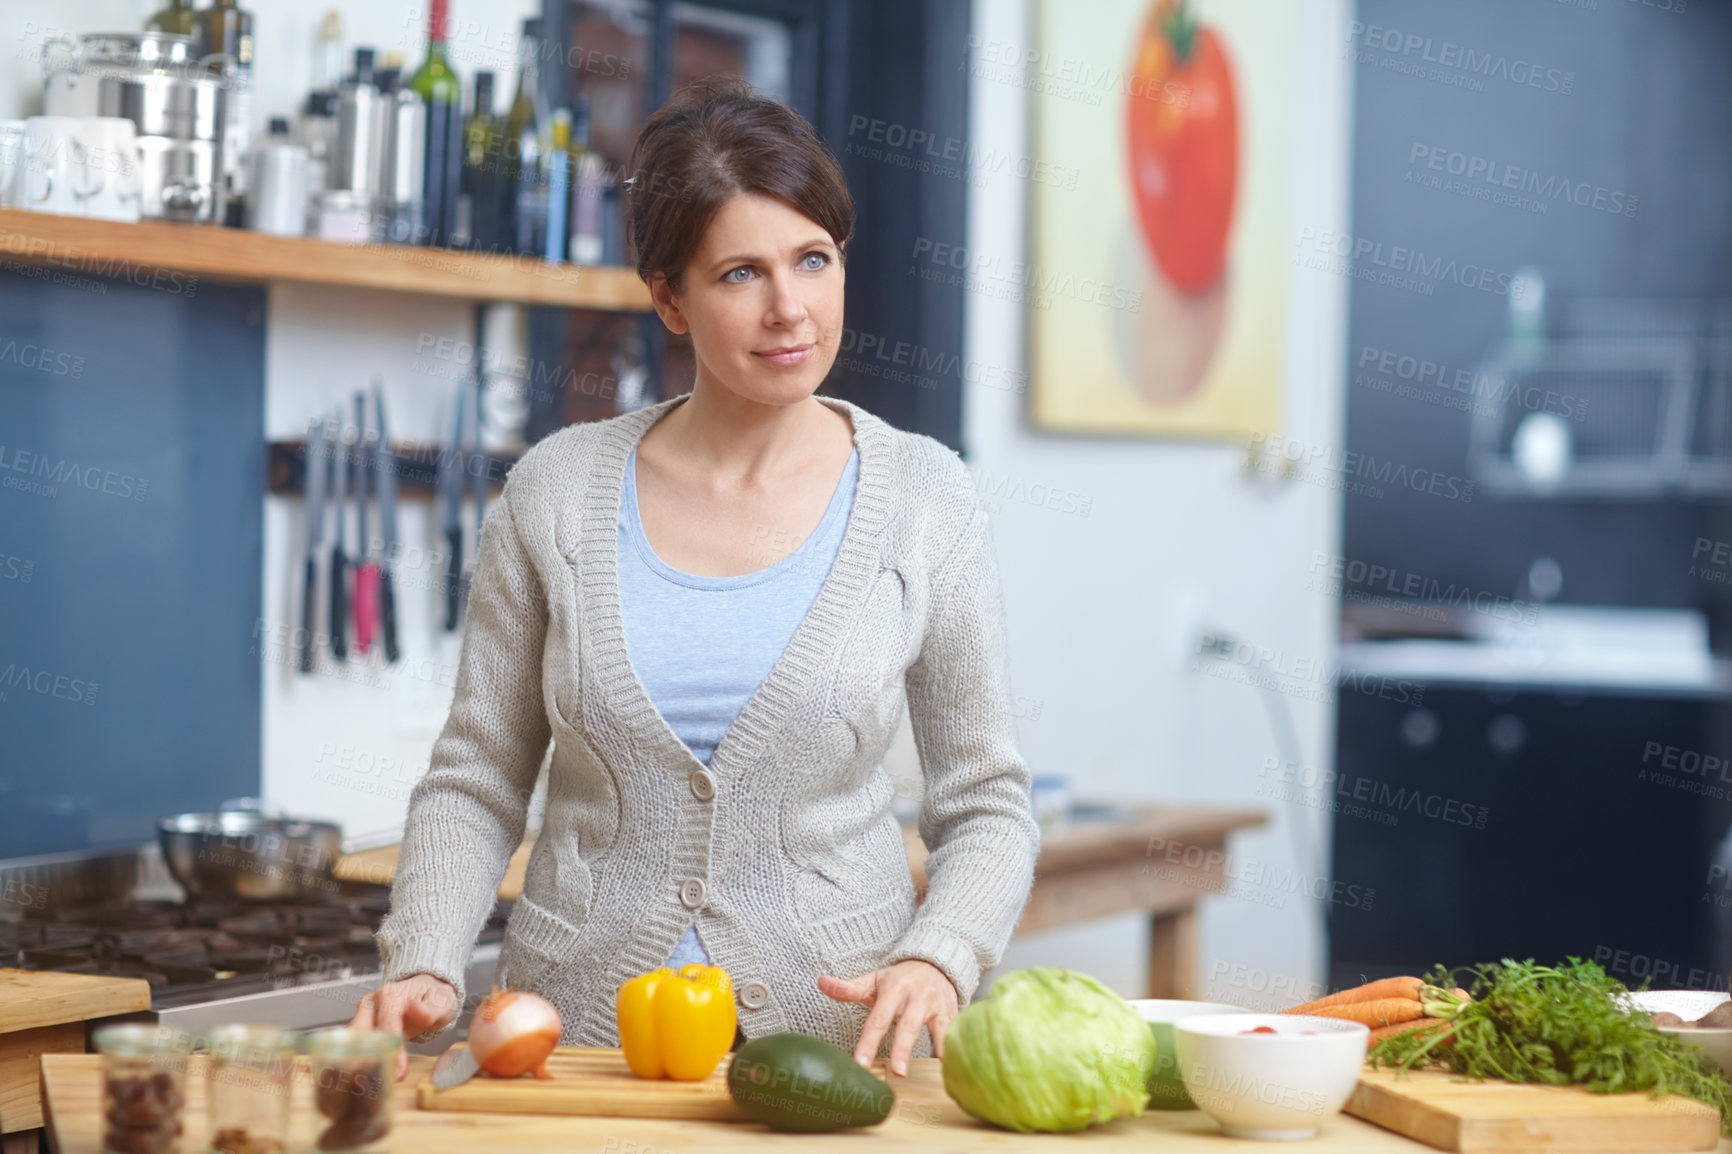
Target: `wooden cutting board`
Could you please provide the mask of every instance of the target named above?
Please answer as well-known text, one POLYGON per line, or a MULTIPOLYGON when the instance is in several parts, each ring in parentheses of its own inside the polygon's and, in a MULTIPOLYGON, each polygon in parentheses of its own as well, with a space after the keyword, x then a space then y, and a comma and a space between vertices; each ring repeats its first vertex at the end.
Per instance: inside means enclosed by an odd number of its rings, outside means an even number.
MULTIPOLYGON (((619 1048, 558 1047, 547 1062, 551 1080, 526 1076, 515 1079, 499 1079, 480 1072, 466 1083, 441 1092, 426 1077, 417 1086, 417 1104, 421 1109, 487 1113, 577 1115, 742 1122, 744 1116, 731 1098, 726 1083, 727 1057, 707 1080, 699 1082, 642 1079, 631 1073, 619 1048)), ((924 1062, 938 1063, 936 1059, 913 1059, 911 1066, 924 1062)), ((874 1070, 883 1077, 881 1061, 874 1070)), ((467 1047, 461 1042, 454 1049, 467 1047)))
POLYGON ((32 971, 0 967, 0 1034, 149 1010, 151 1006, 150 985, 142 979, 32 971))
POLYGON ((1537 1152, 1672 1152, 1713 1150, 1719 1142, 1719 1111, 1695 1100, 1675 1095, 1655 1100, 1644 1094, 1597 1094, 1581 1088, 1510 1083, 1500 1081, 1468 1082, 1442 1071, 1421 1071, 1404 1074, 1381 1070, 1364 1072, 1344 1111, 1437 1148, 1467 1154, 1533 1154, 1537 1152))

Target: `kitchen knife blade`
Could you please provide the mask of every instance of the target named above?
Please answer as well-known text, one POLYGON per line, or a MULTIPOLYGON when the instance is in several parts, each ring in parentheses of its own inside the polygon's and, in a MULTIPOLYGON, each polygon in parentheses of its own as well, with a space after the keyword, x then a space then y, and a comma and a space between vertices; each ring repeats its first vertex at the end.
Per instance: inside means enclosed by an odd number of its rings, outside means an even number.
POLYGON ((387 664, 394 664, 400 656, 397 639, 392 572, 396 542, 396 465, 388 434, 380 381, 375 377, 373 391, 378 430, 378 460, 377 483, 382 546, 381 551, 379 587, 379 609, 387 664))
POLYGON ((481 403, 482 381, 478 369, 473 384, 473 419, 468 433, 474 444, 474 455, 468 475, 471 483, 475 505, 475 537, 476 547, 471 566, 465 570, 461 583, 461 589, 465 606, 473 578, 473 565, 479 561, 481 531, 486 509, 491 462, 484 450, 481 437, 481 403))
POLYGON ((341 660, 347 657, 346 629, 347 607, 346 578, 346 558, 344 552, 344 507, 346 499, 347 456, 342 439, 342 415, 340 407, 327 429, 333 464, 333 503, 336 513, 336 530, 332 550, 330 580, 330 602, 331 649, 334 657, 341 660))
POLYGON ((325 485, 325 477, 328 464, 324 451, 324 421, 316 416, 310 420, 304 446, 303 493, 307 540, 305 560, 302 608, 302 636, 300 640, 299 671, 309 673, 314 670, 315 653, 318 552, 323 540, 325 485))
POLYGON ((358 434, 355 455, 355 495, 358 535, 355 581, 355 611, 356 645, 359 653, 369 653, 376 627, 379 571, 372 559, 372 545, 368 530, 367 510, 370 466, 373 453, 372 439, 367 430, 365 393, 357 390, 353 398, 358 434))
POLYGON ((457 629, 460 599, 461 553, 462 540, 461 517, 464 459, 462 441, 466 391, 463 383, 459 382, 456 392, 456 411, 451 440, 440 461, 439 490, 441 522, 448 546, 446 574, 446 611, 445 632, 453 632, 457 629))
POLYGON ((474 1076, 480 1069, 471 1049, 452 1047, 440 1054, 436 1061, 431 1074, 431 1082, 437 1090, 446 1090, 462 1084, 474 1076))

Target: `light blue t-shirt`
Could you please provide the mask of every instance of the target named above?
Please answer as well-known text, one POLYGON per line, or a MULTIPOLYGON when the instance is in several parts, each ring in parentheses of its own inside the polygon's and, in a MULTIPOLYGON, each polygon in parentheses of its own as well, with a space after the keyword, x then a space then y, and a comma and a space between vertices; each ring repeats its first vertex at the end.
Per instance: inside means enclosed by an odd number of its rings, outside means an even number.
MULTIPOLYGON (((839 550, 852 507, 859 466, 858 450, 853 451, 819 526, 787 556, 769 567, 730 577, 695 576, 670 567, 655 554, 643 531, 636 486, 636 448, 627 461, 618 526, 619 584, 627 647, 633 667, 656 709, 699 761, 707 765, 728 728, 778 661, 817 596, 839 550)), ((710 960, 693 927, 689 927, 665 964, 673 968, 710 960)), ((789 542, 770 539, 756 543, 765 551, 786 549, 789 542)))

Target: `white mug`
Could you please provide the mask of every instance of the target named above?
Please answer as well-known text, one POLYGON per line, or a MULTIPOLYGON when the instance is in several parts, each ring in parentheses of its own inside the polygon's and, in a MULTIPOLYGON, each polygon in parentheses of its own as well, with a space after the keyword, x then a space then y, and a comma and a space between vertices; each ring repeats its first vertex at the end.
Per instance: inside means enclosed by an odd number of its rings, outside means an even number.
POLYGON ((134 124, 126 118, 39 116, 27 120, 13 195, 18 207, 50 213, 137 222, 140 214, 140 161, 134 124))
POLYGON ((15 208, 20 206, 23 145, 26 128, 26 120, 0 120, 0 207, 15 208))
POLYGON ((79 117, 38 116, 27 119, 17 183, 19 206, 30 210, 65 215, 81 215, 81 201, 73 195, 73 149, 79 117))
POLYGON ((141 160, 135 125, 130 119, 117 117, 80 117, 73 154, 74 163, 73 194, 79 199, 83 215, 94 218, 131 222, 140 220, 141 190, 141 160))

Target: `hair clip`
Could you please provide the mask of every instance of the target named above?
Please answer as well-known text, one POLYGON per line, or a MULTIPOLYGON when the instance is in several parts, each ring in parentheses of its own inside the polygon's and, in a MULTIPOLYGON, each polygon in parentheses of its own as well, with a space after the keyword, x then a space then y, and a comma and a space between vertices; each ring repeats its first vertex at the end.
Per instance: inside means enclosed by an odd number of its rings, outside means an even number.
POLYGON ((638 178, 635 175, 624 180, 622 187, 625 193, 628 195, 632 194, 635 189, 636 183, 638 178))

